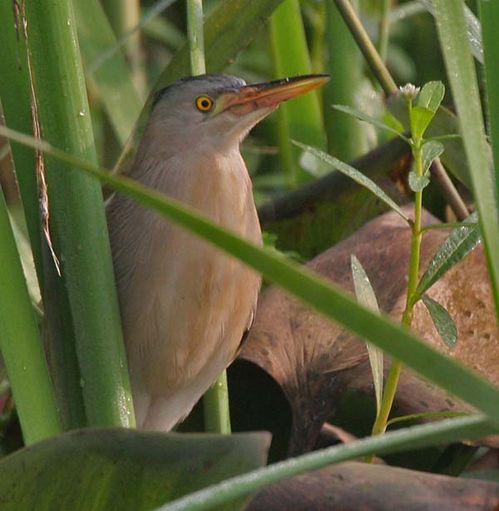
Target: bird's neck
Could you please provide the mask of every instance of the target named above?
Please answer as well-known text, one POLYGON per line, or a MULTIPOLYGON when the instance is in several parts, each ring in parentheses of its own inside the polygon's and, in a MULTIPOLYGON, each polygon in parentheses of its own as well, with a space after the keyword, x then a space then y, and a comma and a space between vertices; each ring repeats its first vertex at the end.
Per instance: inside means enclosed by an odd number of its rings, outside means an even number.
POLYGON ((145 185, 183 202, 190 204, 200 210, 204 210, 203 205, 213 202, 232 200, 231 197, 239 197, 245 201, 252 196, 251 181, 243 159, 240 152, 238 143, 221 150, 215 150, 209 147, 201 145, 194 147, 189 151, 181 151, 174 155, 168 156, 157 151, 144 155, 145 159, 141 161, 139 167, 148 170, 140 175, 132 176, 145 185))

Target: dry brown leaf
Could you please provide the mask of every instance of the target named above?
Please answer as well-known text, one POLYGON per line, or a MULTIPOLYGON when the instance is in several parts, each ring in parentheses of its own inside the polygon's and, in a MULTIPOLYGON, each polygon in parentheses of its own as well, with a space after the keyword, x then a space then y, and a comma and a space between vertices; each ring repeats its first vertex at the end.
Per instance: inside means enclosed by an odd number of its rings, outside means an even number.
MULTIPOLYGON (((372 394, 372 379, 365 345, 353 335, 302 304, 279 289, 270 287, 261 297, 254 326, 241 354, 242 358, 255 364, 271 375, 282 388, 291 405, 293 418, 290 447, 290 453, 295 454, 313 449, 324 421, 333 414, 339 398, 348 387, 372 394)), ((420 303, 416 307, 413 325, 418 334, 439 350, 459 359, 485 376, 494 383, 499 384, 499 335, 482 246, 479 246, 431 288, 428 295, 441 303, 455 320, 459 334, 457 345, 453 350, 448 349, 440 339, 424 306, 420 303)), ((350 255, 355 254, 364 267, 374 288, 381 309, 399 321, 405 304, 406 283, 409 254, 410 234, 409 228, 397 214, 389 212, 368 223, 355 234, 312 260, 309 266, 353 294, 353 287, 350 266, 350 255)), ((408 370, 403 370, 395 405, 404 414, 434 411, 470 411, 469 407, 408 370)), ((431 230, 424 234, 421 257, 421 267, 425 268, 435 252, 448 235, 446 230, 431 230)), ((439 222, 426 211, 423 216, 423 224, 439 222)))

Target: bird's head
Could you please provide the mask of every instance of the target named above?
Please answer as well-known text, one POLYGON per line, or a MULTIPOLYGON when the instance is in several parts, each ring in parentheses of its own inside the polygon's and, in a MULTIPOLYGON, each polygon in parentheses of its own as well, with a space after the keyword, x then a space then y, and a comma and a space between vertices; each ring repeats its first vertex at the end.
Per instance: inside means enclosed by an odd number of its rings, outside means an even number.
POLYGON ((240 142, 246 136, 250 129, 275 109, 282 102, 321 86, 329 79, 327 75, 314 75, 300 76, 247 86, 243 79, 226 75, 200 75, 200 76, 185 78, 158 92, 154 101, 148 131, 153 131, 154 138, 162 140, 163 146, 170 146, 176 152, 198 148, 226 147, 240 142))

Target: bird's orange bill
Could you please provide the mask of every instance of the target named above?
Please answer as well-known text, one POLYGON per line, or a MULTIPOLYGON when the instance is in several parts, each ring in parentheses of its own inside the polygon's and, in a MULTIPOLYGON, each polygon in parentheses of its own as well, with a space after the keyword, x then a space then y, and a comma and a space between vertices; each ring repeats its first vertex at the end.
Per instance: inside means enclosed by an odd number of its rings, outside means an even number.
POLYGON ((217 110, 222 111, 229 109, 235 113, 242 115, 251 111, 263 108, 270 108, 275 107, 282 102, 308 92, 325 84, 329 79, 329 75, 319 74, 315 75, 307 75, 288 78, 257 84, 243 86, 237 92, 229 92, 221 96, 218 101, 219 105, 217 110))

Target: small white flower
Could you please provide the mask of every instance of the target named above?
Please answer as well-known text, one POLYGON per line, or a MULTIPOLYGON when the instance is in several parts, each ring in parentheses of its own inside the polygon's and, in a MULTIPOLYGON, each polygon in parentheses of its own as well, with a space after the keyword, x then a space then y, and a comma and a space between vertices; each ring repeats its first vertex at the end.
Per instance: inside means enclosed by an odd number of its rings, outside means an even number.
POLYGON ((399 87, 399 89, 400 93, 408 99, 412 99, 416 97, 420 90, 420 88, 410 83, 407 83, 406 85, 399 87))

